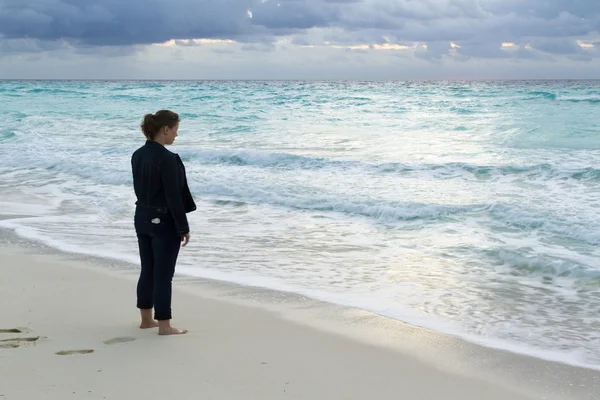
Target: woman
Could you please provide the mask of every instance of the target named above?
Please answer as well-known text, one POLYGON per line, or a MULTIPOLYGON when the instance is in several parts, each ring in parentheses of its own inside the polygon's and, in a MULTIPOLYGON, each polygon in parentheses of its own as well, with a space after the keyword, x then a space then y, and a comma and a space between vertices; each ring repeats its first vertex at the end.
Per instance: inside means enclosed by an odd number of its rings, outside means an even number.
POLYGON ((144 145, 135 151, 131 157, 134 190, 137 197, 134 224, 138 240, 141 265, 141 271, 137 287, 137 306, 141 313, 141 329, 158 327, 158 335, 186 334, 187 330, 176 329, 170 325, 171 315, 172 280, 178 255, 181 245, 186 246, 190 238, 189 228, 186 214, 197 209, 188 186, 184 166, 178 155, 166 149, 165 145, 171 145, 178 135, 179 115, 169 110, 161 110, 153 114, 145 115, 141 128, 147 140, 144 145), (154 320, 151 314, 154 307, 154 320))

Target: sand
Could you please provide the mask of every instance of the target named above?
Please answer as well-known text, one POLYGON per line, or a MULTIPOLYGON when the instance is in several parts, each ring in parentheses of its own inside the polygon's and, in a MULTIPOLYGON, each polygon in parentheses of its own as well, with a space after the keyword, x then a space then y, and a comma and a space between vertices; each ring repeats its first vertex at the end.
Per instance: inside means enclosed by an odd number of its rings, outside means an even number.
POLYGON ((186 336, 158 337, 156 329, 142 330, 138 328, 138 311, 135 307, 136 269, 119 266, 110 262, 61 253, 5 244, 0 249, 0 400, 75 399, 217 399, 221 400, 286 399, 428 399, 496 400, 547 399, 593 399, 598 390, 598 372, 487 349, 449 337, 356 310, 329 305, 287 294, 181 277, 174 282, 174 326, 190 330, 186 336))

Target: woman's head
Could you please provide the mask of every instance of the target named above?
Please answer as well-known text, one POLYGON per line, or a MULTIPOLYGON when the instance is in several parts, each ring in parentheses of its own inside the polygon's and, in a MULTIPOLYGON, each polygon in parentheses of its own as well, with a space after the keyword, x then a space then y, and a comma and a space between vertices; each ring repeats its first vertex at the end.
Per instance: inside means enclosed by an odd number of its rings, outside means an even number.
POLYGON ((180 119, 178 114, 169 110, 160 110, 153 114, 146 114, 142 123, 141 126, 142 131, 148 140, 158 141, 162 144, 172 144, 177 134, 180 119))

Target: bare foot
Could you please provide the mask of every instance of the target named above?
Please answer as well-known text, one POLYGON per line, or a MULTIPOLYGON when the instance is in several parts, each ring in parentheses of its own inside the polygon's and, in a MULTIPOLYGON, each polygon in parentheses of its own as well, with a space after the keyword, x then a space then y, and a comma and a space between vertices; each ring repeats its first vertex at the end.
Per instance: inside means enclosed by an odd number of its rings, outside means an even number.
POLYGON ((142 323, 140 325, 140 329, 146 329, 158 327, 159 325, 157 321, 152 320, 150 321, 142 321, 142 323))
POLYGON ((181 330, 173 327, 168 326, 170 327, 160 327, 159 330, 158 334, 161 335, 168 335, 185 334, 189 331, 185 330, 181 330))
POLYGON ((182 335, 186 333, 187 333, 187 329, 179 329, 171 327, 167 327, 169 328, 162 328, 158 330, 158 334, 161 335, 182 335))
POLYGON ((140 329, 145 329, 154 328, 159 326, 158 322, 153 319, 152 313, 153 309, 140 309, 141 319, 140 329))
POLYGON ((171 327, 170 320, 161 320, 157 323, 159 324, 158 334, 161 335, 174 335, 185 334, 189 331, 185 330, 181 330, 173 327, 171 327))

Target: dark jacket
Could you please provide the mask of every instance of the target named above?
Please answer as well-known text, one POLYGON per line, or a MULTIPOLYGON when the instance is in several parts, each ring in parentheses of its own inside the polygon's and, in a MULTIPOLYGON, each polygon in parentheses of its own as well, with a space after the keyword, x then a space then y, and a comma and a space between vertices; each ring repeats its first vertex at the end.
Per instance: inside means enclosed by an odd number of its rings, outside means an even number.
POLYGON ((178 235, 189 233, 189 227, 186 214, 197 209, 187 183, 185 168, 179 156, 165 148, 162 144, 147 139, 146 144, 134 152, 131 159, 134 189, 137 197, 136 205, 143 207, 168 210, 173 217, 178 235))

